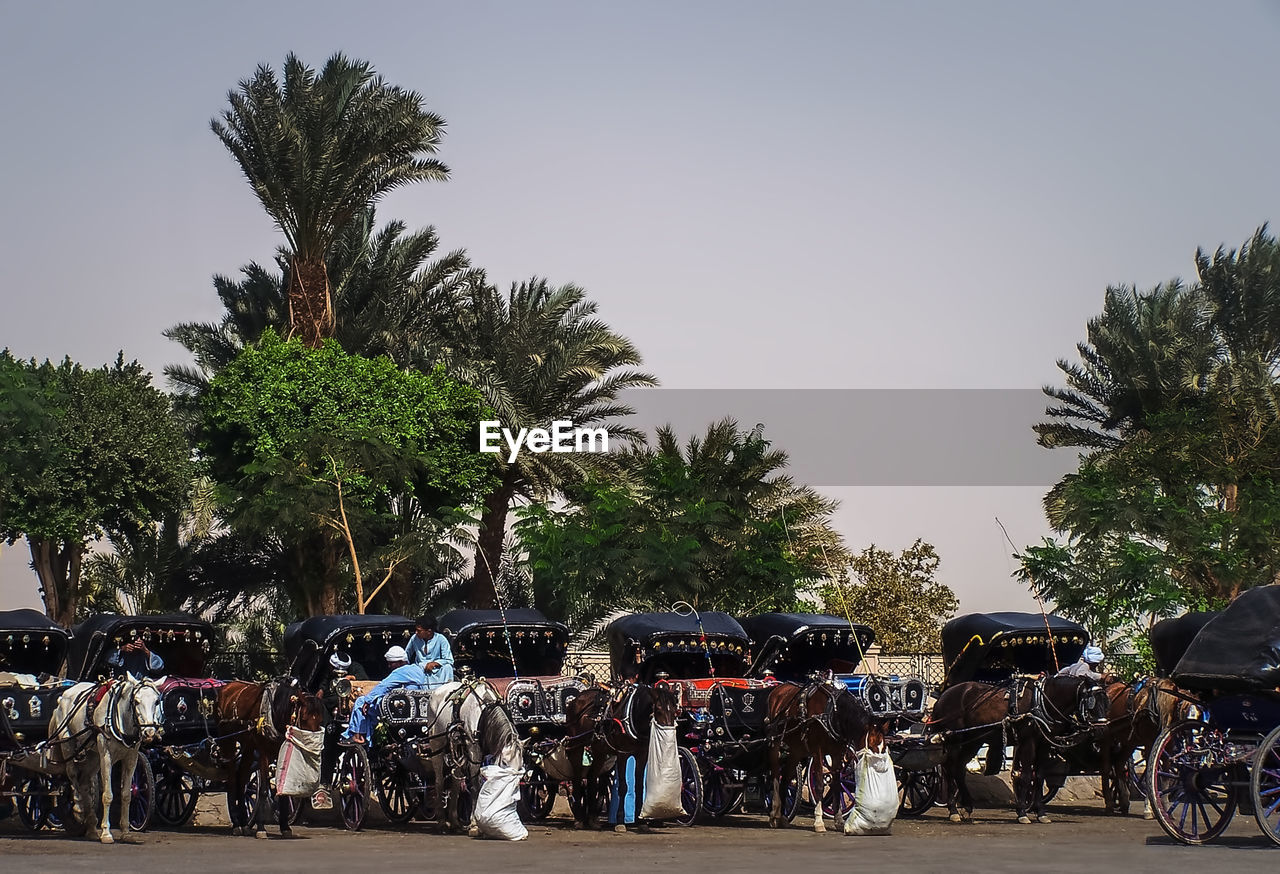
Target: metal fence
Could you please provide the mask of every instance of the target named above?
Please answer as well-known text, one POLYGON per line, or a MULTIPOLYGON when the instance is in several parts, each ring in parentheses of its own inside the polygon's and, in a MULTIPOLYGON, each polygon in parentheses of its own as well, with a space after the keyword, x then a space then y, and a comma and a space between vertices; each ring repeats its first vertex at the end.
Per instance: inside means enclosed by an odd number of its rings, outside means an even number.
POLYGON ((923 679, 928 685, 936 685, 944 682, 946 670, 944 659, 940 654, 927 654, 881 655, 876 656, 877 666, 874 672, 884 675, 915 676, 923 679))

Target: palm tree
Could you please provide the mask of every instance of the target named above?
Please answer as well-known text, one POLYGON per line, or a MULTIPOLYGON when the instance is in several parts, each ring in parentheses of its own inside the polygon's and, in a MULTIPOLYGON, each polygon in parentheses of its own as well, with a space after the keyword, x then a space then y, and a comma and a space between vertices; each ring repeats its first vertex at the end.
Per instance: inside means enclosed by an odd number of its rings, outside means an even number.
MULTIPOLYGON (((454 377, 477 388, 505 429, 550 428, 557 419, 571 421, 576 427, 607 426, 611 445, 643 442, 643 433, 614 421, 635 411, 617 399, 624 389, 657 385, 656 377, 635 369, 643 362, 632 342, 595 317, 598 305, 586 299, 584 290, 572 284, 554 288, 541 278, 513 285, 507 295, 483 281, 472 282, 452 323, 446 329, 445 363, 454 377)), ((494 578, 501 567, 507 516, 513 499, 548 500, 566 484, 617 468, 608 454, 524 452, 511 462, 499 454, 499 485, 484 499, 477 544, 473 585, 468 599, 472 607, 487 607, 495 602, 494 578)))
POLYGON ((1077 447, 1089 450, 1113 449, 1132 436, 1145 430, 1151 417, 1191 401, 1201 393, 1218 354, 1205 300, 1197 290, 1173 281, 1143 293, 1131 287, 1108 287, 1102 313, 1088 322, 1086 342, 1076 345, 1082 363, 1057 362, 1066 377, 1066 388, 1044 387, 1044 393, 1059 403, 1045 411, 1052 421, 1034 426, 1040 444, 1048 448, 1077 447))
POLYGON ((328 268, 331 246, 353 219, 388 192, 413 182, 446 180, 449 169, 433 157, 443 136, 444 120, 424 109, 422 95, 386 84, 367 62, 350 59, 339 53, 330 58, 318 75, 291 52, 284 61, 283 85, 265 64, 227 96, 230 106, 211 122, 211 128, 237 161, 258 198, 287 239, 287 299, 291 330, 313 347, 333 334, 335 323, 328 268))
MULTIPOLYGON (((459 291, 472 275, 466 254, 458 249, 434 260, 440 241, 432 226, 410 233, 403 222, 393 221, 376 231, 373 207, 362 210, 335 241, 328 256, 328 274, 331 278, 334 318, 334 338, 346 351, 370 357, 386 354, 401 366, 430 366, 441 341, 433 333, 455 306, 459 291)), ((212 281, 226 313, 218 323, 182 323, 167 330, 164 335, 185 347, 194 357, 194 365, 168 365, 164 372, 180 396, 189 400, 202 394, 211 379, 247 345, 256 342, 269 326, 282 335, 289 333, 288 252, 282 249, 277 255, 277 272, 252 262, 241 269, 241 280, 219 275, 212 281)))

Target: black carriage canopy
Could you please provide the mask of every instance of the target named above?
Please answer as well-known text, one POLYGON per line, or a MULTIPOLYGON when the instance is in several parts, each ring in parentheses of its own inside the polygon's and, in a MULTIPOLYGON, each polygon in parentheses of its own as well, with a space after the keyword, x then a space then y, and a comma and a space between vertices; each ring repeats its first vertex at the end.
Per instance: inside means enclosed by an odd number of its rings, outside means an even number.
POLYGON ((941 633, 944 661, 947 667, 946 684, 970 681, 998 682, 1019 673, 1052 673, 1079 660, 1089 640, 1089 634, 1083 627, 1062 617, 1036 613, 1000 612, 967 614, 951 620, 943 628, 941 633))
POLYGON ((516 676, 556 676, 561 673, 568 645, 569 631, 564 624, 552 621, 536 609, 510 609, 504 610, 454 610, 438 619, 439 630, 449 636, 456 666, 468 665, 476 675, 491 678, 504 678, 516 676))
POLYGON ((298 678, 307 690, 316 691, 323 687, 332 670, 328 660, 334 652, 340 652, 352 659, 353 665, 347 670, 358 679, 381 680, 390 672, 384 654, 391 645, 407 646, 415 627, 415 622, 405 617, 396 615, 353 614, 312 617, 292 624, 285 631, 284 642, 289 674, 298 678))
POLYGON ((642 682, 652 682, 661 672, 673 679, 690 679, 710 676, 712 668, 717 677, 743 677, 750 662, 750 642, 741 625, 730 615, 720 612, 702 612, 699 617, 670 612, 632 614, 615 619, 606 630, 614 674, 621 674, 628 665, 638 666, 642 682))
POLYGON ((855 672, 875 638, 874 631, 869 627, 830 615, 789 613, 768 613, 742 619, 741 623, 757 656, 751 672, 760 673, 769 669, 782 680, 803 680, 812 672, 829 670, 839 674, 847 674, 855 672))
POLYGON ((1153 653, 1157 676, 1169 677, 1187 650, 1192 641, 1206 624, 1218 615, 1217 611, 1187 613, 1179 617, 1162 620, 1151 627, 1148 634, 1153 653))
POLYGON ((1274 689, 1280 686, 1280 586, 1268 585, 1243 592, 1221 613, 1207 622, 1191 642, 1172 674, 1172 680, 1187 688, 1230 691, 1237 690, 1274 689))
POLYGON ((0 673, 62 676, 71 637, 69 632, 37 610, 21 609, 0 612, 0 673))
POLYGON ((216 629, 208 622, 186 614, 146 615, 131 616, 107 613, 93 616, 76 626, 69 650, 67 676, 72 679, 94 681, 115 673, 108 663, 108 658, 126 643, 140 637, 164 662, 163 675, 203 679, 206 675, 206 662, 216 641, 216 629))

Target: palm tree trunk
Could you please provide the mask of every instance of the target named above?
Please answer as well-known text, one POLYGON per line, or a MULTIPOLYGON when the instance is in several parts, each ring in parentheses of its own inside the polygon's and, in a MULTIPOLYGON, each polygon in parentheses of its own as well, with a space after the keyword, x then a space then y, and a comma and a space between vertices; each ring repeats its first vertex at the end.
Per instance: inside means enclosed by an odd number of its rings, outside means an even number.
POLYGON ((288 296, 291 335, 297 335, 308 347, 315 348, 320 346, 323 340, 333 336, 335 324, 326 265, 323 259, 314 261, 295 258, 292 263, 289 277, 288 296))
POLYGON ((494 607, 497 601, 495 578, 501 562, 505 535, 506 520, 511 500, 515 493, 514 477, 506 473, 498 488, 486 497, 478 535, 474 574, 467 600, 468 606, 474 609, 488 609, 494 607))

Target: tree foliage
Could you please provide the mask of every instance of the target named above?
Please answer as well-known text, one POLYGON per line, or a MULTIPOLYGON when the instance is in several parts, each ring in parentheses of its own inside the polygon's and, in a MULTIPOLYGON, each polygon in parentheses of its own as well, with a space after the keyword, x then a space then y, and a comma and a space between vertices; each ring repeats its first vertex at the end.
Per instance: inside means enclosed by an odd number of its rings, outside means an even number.
POLYGON ((1079 345, 1080 364, 1059 361, 1067 386, 1044 389, 1057 402, 1036 430, 1041 446, 1082 450, 1079 467, 1056 484, 1044 500, 1048 518, 1060 536, 1024 551, 1019 577, 1102 638, 1134 638, 1155 619, 1189 608, 1225 603, 1244 589, 1277 581, 1280 564, 1280 297, 1280 244, 1262 227, 1240 250, 1197 251, 1195 283, 1168 282, 1145 293, 1132 288, 1108 288, 1102 313, 1087 324, 1087 341, 1079 345))
POLYGON ((282 82, 266 64, 228 96, 229 107, 210 123, 213 131, 234 157, 265 210, 284 234, 289 248, 288 302, 292 329, 311 347, 333 334, 334 322, 327 263, 333 244, 357 215, 392 190, 412 183, 447 179, 448 169, 433 157, 443 136, 444 120, 424 108, 421 94, 384 83, 369 63, 334 54, 317 74, 292 53, 285 58, 282 82))
POLYGON ((0 469, 4 497, 0 501, 0 537, 9 543, 26 536, 48 616, 69 627, 75 620, 80 591, 82 562, 90 543, 104 536, 131 536, 179 505, 192 475, 189 448, 167 396, 151 386, 151 377, 135 362, 125 363, 122 353, 113 365, 88 370, 66 358, 59 364, 15 361, 7 351, 0 353, 1 396, 0 469))
POLYGON ((671 429, 660 429, 655 448, 638 450, 627 457, 633 478, 625 483, 590 481, 567 491, 572 504, 562 510, 536 504, 523 510, 516 530, 527 552, 536 605, 582 628, 620 608, 669 609, 673 602, 684 599, 700 609, 720 609, 735 614, 798 609, 800 593, 841 566, 848 556, 828 519, 835 503, 796 483, 784 473, 787 456, 764 439, 759 429, 747 432, 727 418, 681 446, 671 429))
POLYGON ((823 611, 869 625, 875 630, 878 643, 886 655, 941 652, 940 629, 954 615, 960 603, 952 589, 935 579, 940 559, 933 545, 917 539, 910 547, 897 554, 871 545, 849 560, 850 577, 824 586, 821 591, 823 611))
POLYGON ((345 353, 333 340, 311 350, 296 340, 284 341, 269 330, 257 346, 248 347, 214 379, 202 401, 203 419, 200 444, 234 527, 249 534, 270 532, 291 543, 316 546, 305 566, 292 568, 290 584, 310 612, 338 610, 342 575, 344 558, 351 548, 370 551, 375 564, 385 566, 418 542, 422 529, 398 530, 406 518, 434 519, 476 499, 490 483, 490 460, 476 452, 477 423, 484 411, 479 394, 437 372, 401 371, 387 358, 369 359, 345 353), (336 522, 344 517, 349 530, 344 534, 336 522))

